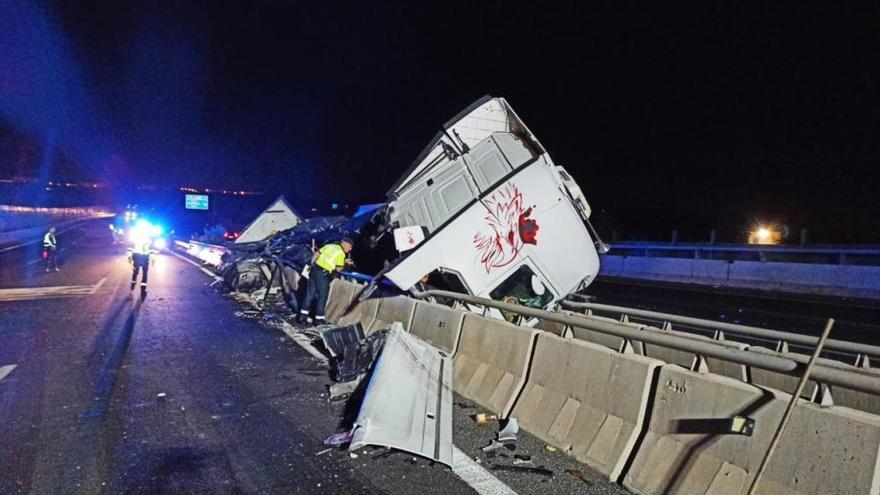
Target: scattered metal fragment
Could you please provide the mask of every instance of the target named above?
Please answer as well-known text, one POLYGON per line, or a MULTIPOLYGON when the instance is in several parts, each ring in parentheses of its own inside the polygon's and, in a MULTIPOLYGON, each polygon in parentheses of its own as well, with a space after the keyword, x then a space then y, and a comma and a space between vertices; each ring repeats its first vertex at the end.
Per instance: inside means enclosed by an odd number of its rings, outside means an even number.
POLYGON ((519 429, 518 419, 510 417, 507 421, 503 428, 499 431, 498 436, 498 440, 501 442, 516 442, 519 429))
POLYGON ((543 466, 532 467, 530 466, 510 465, 496 464, 490 465, 490 470, 497 471, 525 472, 550 477, 554 476, 554 472, 543 466))
POLYGON ((355 425, 350 451, 366 445, 383 445, 413 453, 452 466, 452 365, 451 358, 444 356, 435 348, 403 330, 402 324, 396 323, 389 328, 382 351, 375 364, 355 425))
POLYGON ((531 462, 532 458, 532 456, 531 455, 523 454, 515 454, 514 456, 516 460, 522 461, 525 462, 531 462))
POLYGON ((338 433, 331 435, 324 440, 324 445, 335 446, 339 446, 351 443, 352 438, 352 434, 351 430, 346 432, 338 433))
POLYGON ((473 415, 472 418, 477 426, 480 427, 487 425, 497 420, 497 415, 493 414, 485 413, 478 413, 480 414, 473 415))
POLYGON ((506 444, 493 439, 490 444, 482 448, 481 449, 487 457, 494 457, 499 454, 502 448, 509 450, 515 450, 517 445, 508 443, 506 444))
POLYGON ((582 470, 578 469, 568 469, 565 471, 569 474, 582 481, 589 486, 593 486, 594 482, 586 477, 582 470))
POLYGON ((333 448, 326 448, 328 449, 324 449, 316 453, 315 456, 319 456, 325 454, 334 450, 333 448))
POLYGON ((358 458, 358 454, 357 454, 353 452, 349 452, 349 456, 351 459, 355 459, 358 458))
POLYGON ((365 375, 364 374, 360 374, 353 380, 342 382, 332 383, 329 388, 329 399, 332 400, 344 396, 349 395, 355 391, 365 375))
POLYGON ((363 341, 365 337, 362 325, 359 322, 354 324, 346 326, 332 328, 322 331, 320 335, 325 347, 330 353, 332 357, 340 358, 344 356, 349 347, 357 347, 361 341, 363 341))
POLYGON ((496 457, 497 453, 504 445, 497 441, 493 439, 490 444, 482 448, 481 449, 487 457, 496 457))
POLYGON ((166 394, 165 392, 161 392, 157 394, 157 398, 159 399, 163 399, 166 398, 166 394))

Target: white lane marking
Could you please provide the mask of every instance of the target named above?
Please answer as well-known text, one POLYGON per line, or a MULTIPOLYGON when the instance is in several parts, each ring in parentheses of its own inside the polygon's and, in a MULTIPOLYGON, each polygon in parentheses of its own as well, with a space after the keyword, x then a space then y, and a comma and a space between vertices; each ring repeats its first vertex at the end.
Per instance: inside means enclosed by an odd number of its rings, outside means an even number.
POLYGON ((207 269, 195 262, 173 251, 169 251, 169 253, 177 257, 186 262, 191 264, 210 276, 216 280, 222 280, 222 277, 217 276, 215 273, 207 269))
POLYGON ((13 365, 8 365, 0 366, 0 381, 1 381, 9 375, 17 366, 16 364, 11 364, 13 365))
POLYGON ((453 446, 453 463, 452 468, 453 472, 473 489, 481 495, 516 495, 516 492, 502 482, 483 467, 477 463, 457 447, 453 446))
MULTIPOLYGON (((517 493, 472 459, 457 447, 453 445, 453 459, 452 472, 461 479, 480 495, 515 495, 517 493)), ((282 329, 294 342, 315 358, 327 363, 329 359, 311 344, 311 340, 288 323, 282 320, 282 329)))
POLYGON ((93 285, 83 285, 61 286, 13 288, 0 289, 0 302, 69 297, 77 297, 95 294, 103 285, 106 281, 106 276, 93 285))
POLYGON ((107 277, 103 277, 94 285, 92 287, 90 294, 94 294, 103 286, 106 281, 107 277))

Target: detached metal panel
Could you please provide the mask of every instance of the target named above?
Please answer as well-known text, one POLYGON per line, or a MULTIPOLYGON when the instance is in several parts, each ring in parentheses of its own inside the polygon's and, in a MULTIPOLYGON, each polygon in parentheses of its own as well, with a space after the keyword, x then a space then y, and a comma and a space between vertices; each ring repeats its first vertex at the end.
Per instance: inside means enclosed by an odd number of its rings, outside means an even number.
POLYGON ((375 366, 355 426, 350 450, 355 450, 367 445, 379 445, 407 451, 452 466, 452 362, 449 357, 437 349, 404 332, 399 326, 395 325, 389 331, 384 348, 375 366))

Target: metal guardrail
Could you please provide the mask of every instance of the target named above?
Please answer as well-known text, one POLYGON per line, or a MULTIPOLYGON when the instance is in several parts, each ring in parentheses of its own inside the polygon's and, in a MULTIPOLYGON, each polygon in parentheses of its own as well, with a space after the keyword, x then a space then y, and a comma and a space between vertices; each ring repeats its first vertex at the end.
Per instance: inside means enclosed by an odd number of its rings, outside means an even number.
MULTIPOLYGON (((509 304, 479 297, 441 290, 430 290, 422 292, 413 292, 414 296, 421 299, 432 297, 446 298, 468 304, 493 308, 531 318, 537 318, 569 326, 586 329, 634 341, 638 341, 691 353, 696 355, 715 358, 739 364, 800 377, 804 372, 805 364, 786 357, 762 354, 722 346, 717 343, 669 334, 659 329, 643 326, 635 328, 631 325, 608 321, 585 315, 568 315, 544 310, 509 304)), ((880 378, 856 369, 849 370, 816 363, 810 378, 821 383, 843 387, 873 394, 880 395, 880 378)))
POLYGON ((686 243, 631 242, 612 243, 608 254, 647 257, 674 257, 692 259, 736 260, 745 258, 750 259, 800 262, 798 260, 812 260, 803 262, 817 262, 821 260, 834 264, 864 264, 873 265, 880 264, 880 246, 839 246, 821 245, 799 246, 686 243))
MULTIPOLYGON (((566 309, 600 311, 635 317, 675 323, 712 330, 718 330, 732 334, 763 338, 780 341, 812 347, 816 347, 819 338, 795 333, 730 323, 720 322, 685 316, 626 307, 585 302, 562 301, 562 307, 566 309)), ((864 344, 832 339, 828 339, 825 345, 826 349, 865 355, 872 357, 880 357, 880 346, 864 344)))

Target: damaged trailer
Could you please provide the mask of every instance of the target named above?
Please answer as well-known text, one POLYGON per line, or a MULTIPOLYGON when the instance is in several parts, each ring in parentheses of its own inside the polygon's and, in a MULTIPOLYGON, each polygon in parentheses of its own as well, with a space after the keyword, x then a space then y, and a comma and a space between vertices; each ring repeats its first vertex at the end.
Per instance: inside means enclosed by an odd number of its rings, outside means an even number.
POLYGON ((362 291, 361 298, 369 297, 379 280, 385 278, 402 290, 444 289, 537 308, 547 308, 591 283, 599 271, 598 253, 607 250, 589 222, 590 207, 576 182, 558 165, 504 99, 485 96, 445 124, 405 174, 390 188, 387 204, 350 220, 313 218, 261 242, 231 246, 225 269, 232 274, 227 284, 236 290, 242 266, 265 287, 271 287, 277 275, 286 294, 297 289, 302 269, 310 262, 312 239, 319 243, 351 236, 355 240, 359 271, 378 274, 369 290, 362 291), (268 266, 258 274, 253 270, 256 265, 268 266), (366 257, 373 263, 360 263, 366 257))

